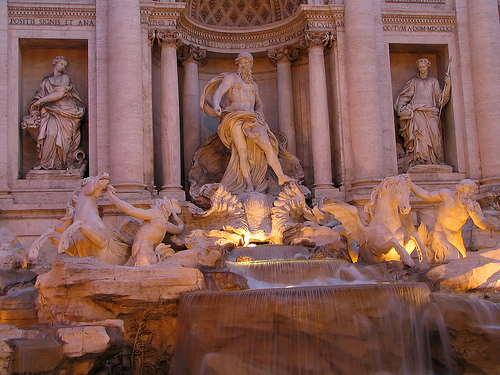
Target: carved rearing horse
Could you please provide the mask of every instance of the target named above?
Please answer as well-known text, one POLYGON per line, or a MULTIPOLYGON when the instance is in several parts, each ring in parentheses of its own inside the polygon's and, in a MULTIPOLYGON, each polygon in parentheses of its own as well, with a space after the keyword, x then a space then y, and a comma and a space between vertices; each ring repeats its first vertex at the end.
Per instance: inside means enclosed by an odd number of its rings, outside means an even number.
POLYGON ((332 213, 339 220, 346 231, 348 239, 355 240, 359 247, 359 260, 374 261, 400 260, 410 266, 414 266, 414 262, 409 255, 417 248, 420 262, 427 262, 426 252, 409 215, 411 208, 409 200, 410 191, 410 181, 408 175, 400 175, 384 179, 372 192, 371 200, 364 208, 368 215, 367 224, 363 223, 360 218, 358 208, 344 203, 333 203, 323 206, 321 210, 332 213))
POLYGON ((109 184, 109 174, 102 173, 97 176, 84 179, 79 188, 75 191, 71 200, 68 205, 66 214, 54 229, 49 229, 40 236, 33 244, 30 249, 28 260, 33 261, 37 258, 39 249, 47 239, 51 239, 57 245, 59 254, 65 252, 73 256, 93 256, 115 265, 124 265, 130 256, 130 247, 116 231, 109 228, 99 216, 97 201, 103 190, 109 184))

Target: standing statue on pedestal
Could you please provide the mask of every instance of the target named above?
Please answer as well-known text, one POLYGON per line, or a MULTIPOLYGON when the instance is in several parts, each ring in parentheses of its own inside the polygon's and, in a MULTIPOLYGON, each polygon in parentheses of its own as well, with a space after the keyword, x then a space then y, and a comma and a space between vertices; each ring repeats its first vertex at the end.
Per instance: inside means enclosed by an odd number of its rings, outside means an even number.
POLYGON ((216 117, 219 121, 217 133, 224 145, 231 150, 231 157, 221 181, 222 185, 233 194, 256 191, 261 192, 266 189, 266 173, 269 165, 277 175, 279 186, 293 180, 284 173, 278 157, 279 151, 278 140, 270 130, 264 118, 262 104, 258 91, 258 87, 252 76, 253 56, 249 53, 243 52, 238 55, 236 62, 238 69, 238 73, 224 73, 211 80, 203 92, 201 99, 201 106, 203 111, 212 117, 216 117))
POLYGON ((403 138, 406 155, 409 159, 403 169, 405 170, 417 164, 444 164, 443 144, 440 126, 440 117, 442 109, 450 99, 450 80, 449 69, 445 76, 445 89, 441 90, 438 80, 430 76, 428 71, 431 64, 428 59, 423 58, 416 61, 418 73, 408 81, 396 100, 395 109, 399 119, 400 133, 403 138))
POLYGON ((461 229, 470 216, 475 224, 483 230, 487 228, 488 222, 484 215, 478 202, 471 199, 477 188, 475 183, 469 179, 465 179, 460 182, 454 191, 447 189, 442 189, 438 191, 429 192, 419 187, 413 183, 410 184, 411 189, 418 197, 427 202, 439 203, 436 214, 436 220, 428 242, 431 246, 433 253, 430 260, 439 263, 445 263, 451 260, 466 257, 466 251, 463 240, 461 229))
POLYGON ((85 111, 85 106, 77 90, 72 84, 68 75, 64 73, 69 61, 65 56, 56 56, 52 62, 54 69, 52 74, 44 78, 30 105, 30 115, 25 117, 22 124, 23 129, 28 129, 36 143, 38 159, 34 169, 58 170, 65 169, 79 168, 83 162, 85 155, 79 147, 81 138, 80 123, 85 111))

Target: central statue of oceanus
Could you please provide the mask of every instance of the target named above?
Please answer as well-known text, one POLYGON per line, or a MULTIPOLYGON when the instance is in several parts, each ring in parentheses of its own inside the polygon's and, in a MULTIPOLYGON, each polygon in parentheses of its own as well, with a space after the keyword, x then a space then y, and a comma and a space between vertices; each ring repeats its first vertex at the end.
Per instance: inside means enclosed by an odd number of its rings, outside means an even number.
POLYGON ((224 73, 211 80, 203 92, 200 103, 202 110, 210 116, 218 118, 219 124, 217 133, 224 145, 231 150, 231 157, 221 181, 222 185, 233 194, 256 191, 263 192, 266 187, 266 174, 269 165, 277 176, 279 185, 283 185, 293 179, 285 174, 278 158, 279 146, 277 138, 270 130, 264 118, 262 102, 258 91, 258 87, 252 76, 253 56, 249 53, 243 52, 238 55, 236 62, 239 70, 235 73, 224 73))

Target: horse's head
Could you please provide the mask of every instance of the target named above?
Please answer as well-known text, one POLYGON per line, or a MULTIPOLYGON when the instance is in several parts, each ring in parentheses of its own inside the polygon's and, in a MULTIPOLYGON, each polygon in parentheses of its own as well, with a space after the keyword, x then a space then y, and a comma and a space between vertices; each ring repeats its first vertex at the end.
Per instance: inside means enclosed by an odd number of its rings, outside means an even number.
POLYGON ((385 178, 373 191, 371 197, 371 201, 366 205, 364 209, 369 215, 368 220, 371 220, 375 212, 376 207, 383 201, 384 205, 393 205, 397 207, 400 213, 405 215, 410 212, 411 208, 409 197, 410 195, 410 180, 408 174, 402 174, 404 175, 393 176, 385 178))
POLYGON ((96 176, 91 176, 83 180, 81 186, 84 192, 88 196, 93 196, 97 198, 101 195, 103 189, 108 185, 110 177, 108 173, 102 172, 96 176))
POLYGON ((408 174, 405 174, 392 177, 394 180, 392 188, 392 195, 399 209, 399 212, 404 215, 409 214, 411 209, 410 198, 410 191, 411 193, 410 184, 410 180, 408 174))

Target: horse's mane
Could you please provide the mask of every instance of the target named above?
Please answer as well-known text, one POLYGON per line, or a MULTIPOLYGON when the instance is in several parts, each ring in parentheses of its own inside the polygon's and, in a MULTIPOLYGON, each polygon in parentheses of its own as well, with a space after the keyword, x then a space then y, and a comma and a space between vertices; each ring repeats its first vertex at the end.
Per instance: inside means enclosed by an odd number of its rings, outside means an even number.
POLYGON ((386 178, 372 191, 371 196, 371 201, 364 206, 364 210, 368 215, 366 222, 370 222, 374 215, 377 205, 379 199, 388 189, 393 189, 399 185, 403 184, 405 188, 409 190, 410 188, 408 176, 407 174, 392 176, 386 178))
POLYGON ((84 187, 88 184, 90 176, 86 178, 81 181, 81 182, 80 186, 76 189, 75 189, 69 202, 67 203, 66 208, 66 213, 64 217, 60 219, 60 221, 64 226, 68 226, 72 223, 75 212, 76 204, 77 204, 79 195, 84 187), (67 225, 65 224, 70 223, 67 225))

